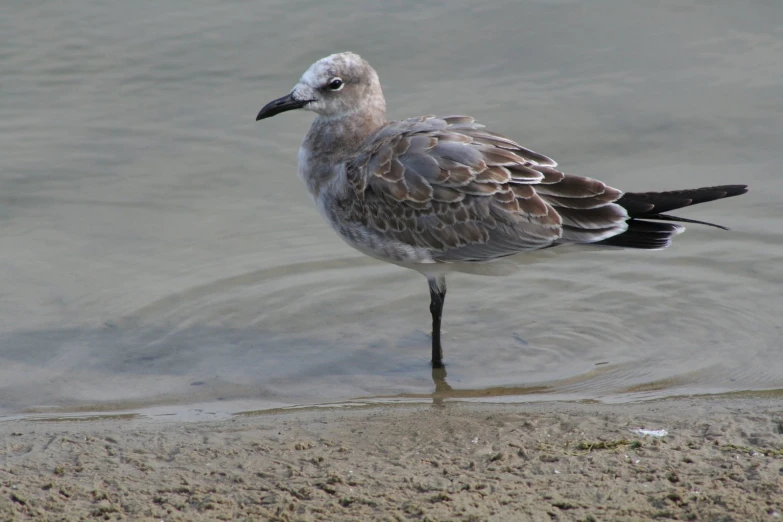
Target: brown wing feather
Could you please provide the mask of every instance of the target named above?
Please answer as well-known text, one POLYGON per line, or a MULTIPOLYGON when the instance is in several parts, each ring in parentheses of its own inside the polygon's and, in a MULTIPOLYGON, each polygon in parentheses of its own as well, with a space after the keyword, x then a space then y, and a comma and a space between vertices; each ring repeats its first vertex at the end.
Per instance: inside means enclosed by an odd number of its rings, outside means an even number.
POLYGON ((622 193, 594 179, 566 175, 556 169, 554 160, 529 150, 502 136, 486 131, 471 118, 456 116, 444 118, 429 117, 390 123, 369 139, 365 152, 348 165, 347 176, 356 193, 345 202, 352 220, 370 227, 388 238, 416 248, 429 249, 436 261, 474 261, 490 259, 566 241, 592 242, 601 240, 624 231, 627 215, 624 209, 612 204, 622 193))

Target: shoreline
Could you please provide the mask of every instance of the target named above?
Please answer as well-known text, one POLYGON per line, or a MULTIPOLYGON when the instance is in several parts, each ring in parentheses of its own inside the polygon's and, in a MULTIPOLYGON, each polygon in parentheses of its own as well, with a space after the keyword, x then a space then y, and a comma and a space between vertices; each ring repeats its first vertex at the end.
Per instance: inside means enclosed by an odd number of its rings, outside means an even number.
POLYGON ((233 416, 228 420, 189 422, 101 416, 76 420, 13 420, 0 422, 0 520, 77 520, 87 517, 109 520, 430 520, 778 520, 783 514, 783 410, 774 398, 756 397, 686 398, 627 404, 542 403, 503 404, 448 401, 441 404, 394 404, 338 409, 311 408, 233 416), (633 429, 667 430, 665 437, 639 436, 633 429))

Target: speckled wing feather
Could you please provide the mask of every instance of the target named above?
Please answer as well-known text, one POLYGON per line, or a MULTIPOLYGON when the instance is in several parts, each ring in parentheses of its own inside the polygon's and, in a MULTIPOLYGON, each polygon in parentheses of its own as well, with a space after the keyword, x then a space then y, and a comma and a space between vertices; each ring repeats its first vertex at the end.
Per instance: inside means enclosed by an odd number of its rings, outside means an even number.
POLYGON ((592 243, 619 234, 626 229, 627 212, 614 203, 623 193, 596 180, 564 174, 555 168, 555 162, 504 137, 485 130, 471 118, 462 116, 440 118, 428 117, 388 123, 368 139, 363 152, 347 165, 346 174, 353 193, 346 211, 350 220, 380 235, 413 247, 427 249, 435 261, 482 261, 566 242, 592 243))

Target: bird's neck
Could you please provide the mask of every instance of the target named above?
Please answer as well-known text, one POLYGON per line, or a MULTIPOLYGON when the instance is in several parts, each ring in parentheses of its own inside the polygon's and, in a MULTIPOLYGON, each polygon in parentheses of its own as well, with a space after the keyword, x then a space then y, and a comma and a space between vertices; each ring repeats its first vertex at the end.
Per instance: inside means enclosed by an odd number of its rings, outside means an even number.
POLYGON ((334 164, 353 156, 361 150, 367 138, 375 131, 386 123, 384 111, 359 110, 335 117, 318 116, 314 121, 304 140, 303 146, 306 146, 313 156, 325 159, 334 164))
POLYGON ((340 184, 338 177, 345 174, 344 163, 357 155, 366 144, 367 138, 386 123, 384 112, 358 111, 335 118, 319 116, 313 123, 303 142, 299 152, 299 175, 306 183, 309 191, 314 198, 319 198, 322 191, 330 187, 332 191, 339 192, 345 189, 344 184, 340 184))

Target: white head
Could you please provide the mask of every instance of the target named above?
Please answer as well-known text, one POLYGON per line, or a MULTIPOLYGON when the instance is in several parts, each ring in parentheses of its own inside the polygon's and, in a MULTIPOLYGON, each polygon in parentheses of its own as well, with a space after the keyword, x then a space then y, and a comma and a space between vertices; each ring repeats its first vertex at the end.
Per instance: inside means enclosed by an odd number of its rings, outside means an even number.
POLYGON ((269 103, 258 113, 257 120, 267 118, 288 110, 300 108, 313 111, 326 118, 342 118, 358 113, 385 114, 385 102, 377 74, 371 66, 357 54, 346 52, 328 56, 317 61, 305 72, 289 94, 269 103))

